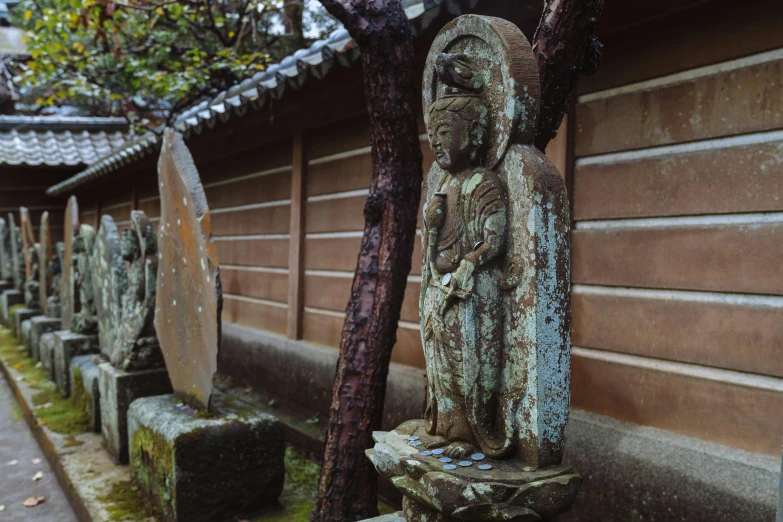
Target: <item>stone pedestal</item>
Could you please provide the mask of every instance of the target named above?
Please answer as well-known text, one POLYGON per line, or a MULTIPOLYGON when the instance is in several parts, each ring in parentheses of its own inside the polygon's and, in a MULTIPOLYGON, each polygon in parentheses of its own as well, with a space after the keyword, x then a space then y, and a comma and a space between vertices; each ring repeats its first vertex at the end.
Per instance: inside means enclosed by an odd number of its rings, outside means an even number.
POLYGON ((38 345, 39 347, 39 359, 42 365, 42 369, 46 372, 50 380, 54 382, 54 352, 57 339, 55 336, 56 331, 50 333, 46 333, 40 336, 38 345))
POLYGON ((16 290, 5 290, 0 295, 0 320, 5 327, 13 327, 10 323, 10 311, 11 307, 24 303, 24 298, 23 293, 16 290))
POLYGON ((17 308, 14 315, 14 323, 13 328, 15 333, 20 340, 24 341, 22 334, 22 323, 27 320, 31 319, 33 317, 41 314, 40 310, 23 307, 21 308, 17 308))
POLYGON ((57 318, 52 318, 44 316, 36 316, 30 319, 30 330, 28 344, 28 351, 31 357, 35 360, 40 360, 40 350, 39 352, 40 339, 43 334, 53 332, 61 329, 61 319, 57 318))
POLYGON ((387 478, 403 494, 403 517, 409 522, 486 522, 551 520, 570 509, 582 480, 571 468, 563 465, 536 469, 519 460, 493 460, 477 454, 463 458, 443 461, 443 454, 433 454, 431 446, 443 439, 425 434, 424 420, 412 420, 403 424, 394 431, 373 433, 376 444, 367 454, 380 474, 387 478))
POLYGON ((73 357, 83 355, 95 354, 99 353, 98 339, 97 335, 88 336, 68 331, 58 331, 53 334, 55 338, 54 351, 53 357, 54 363, 54 379, 58 388, 64 397, 69 397, 71 392, 70 379, 70 368, 73 357))
POLYGON ((256 411, 232 397, 216 392, 212 400, 214 416, 188 408, 172 395, 138 399, 131 404, 128 414, 131 471, 133 480, 143 494, 160 507, 165 522, 208 522, 245 517, 264 506, 274 504, 282 489, 284 478, 284 446, 282 426, 275 417, 256 411))
POLYGON ((362 522, 407 522, 402 511, 400 512, 378 516, 371 519, 366 519, 362 522))
POLYGON ((157 396, 173 393, 166 367, 162 368, 129 372, 114 368, 110 363, 101 363, 99 367, 99 388, 102 431, 106 446, 113 459, 120 464, 127 464, 129 456, 128 449, 128 430, 127 417, 128 409, 133 401, 140 398, 157 396))
POLYGON ((89 413, 91 420, 91 430, 97 433, 101 433, 101 413, 99 383, 99 366, 96 356, 92 355, 74 356, 71 363, 70 379, 72 391, 72 399, 76 405, 89 413))
POLYGON ((11 290, 13 287, 13 283, 9 281, 5 280, 0 280, 0 293, 1 293, 7 290, 11 290))

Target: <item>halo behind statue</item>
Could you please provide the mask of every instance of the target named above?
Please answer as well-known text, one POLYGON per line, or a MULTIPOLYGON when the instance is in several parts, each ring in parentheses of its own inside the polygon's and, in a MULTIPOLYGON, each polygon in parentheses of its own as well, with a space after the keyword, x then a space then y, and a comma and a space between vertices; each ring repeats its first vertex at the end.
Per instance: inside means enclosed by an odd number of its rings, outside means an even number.
POLYGON ((483 98, 495 120, 490 122, 489 140, 484 163, 487 168, 492 169, 502 160, 510 143, 532 144, 537 131, 539 110, 540 88, 538 65, 529 42, 522 32, 513 24, 500 18, 472 15, 468 15, 456 19, 445 26, 433 42, 424 71, 423 88, 423 111, 425 124, 429 125, 429 108, 441 95, 435 66, 437 58, 443 53, 460 54, 466 56, 475 62, 476 67, 487 75, 483 84, 492 87, 484 91, 483 98))

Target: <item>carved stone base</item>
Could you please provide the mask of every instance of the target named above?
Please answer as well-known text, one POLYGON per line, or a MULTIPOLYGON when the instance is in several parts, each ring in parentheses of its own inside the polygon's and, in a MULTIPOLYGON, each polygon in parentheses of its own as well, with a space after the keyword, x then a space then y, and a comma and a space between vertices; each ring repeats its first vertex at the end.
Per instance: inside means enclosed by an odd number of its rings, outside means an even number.
POLYGON ((36 361, 40 360, 40 350, 39 352, 40 339, 43 334, 53 332, 61 329, 61 319, 55 319, 44 316, 37 316, 30 319, 30 331, 28 343, 28 351, 31 357, 36 361))
POLYGON ((11 290, 13 288, 13 284, 11 281, 5 280, 0 280, 0 293, 1 293, 7 290, 11 290))
POLYGON ((13 327, 10 323, 10 308, 19 304, 23 304, 24 298, 23 294, 16 290, 5 290, 0 295, 0 320, 5 327, 13 327))
POLYGON ((425 522, 495 522, 508 521, 521 522, 549 520, 570 509, 582 480, 570 467, 564 466, 535 469, 518 460, 473 459, 469 457, 446 463, 440 461, 438 455, 421 455, 427 448, 442 445, 442 438, 428 435, 424 430, 424 420, 412 420, 402 424, 394 431, 373 433, 376 444, 367 454, 380 474, 387 478, 403 495, 403 514, 408 521, 425 522), (479 465, 492 467, 488 469, 479 469, 479 465), (419 437, 414 441, 408 440, 411 436, 419 437))
POLYGON ((229 396, 216 392, 212 399, 215 416, 196 411, 186 406, 173 395, 168 395, 138 399, 132 403, 128 412, 128 424, 130 443, 130 462, 132 478, 142 494, 158 506, 163 515, 160 522, 209 522, 250 518, 250 514, 262 507, 275 504, 283 486, 284 474, 284 445, 282 424, 274 417, 257 411, 229 396))
POLYGON ((127 413, 131 403, 138 398, 162 395, 172 393, 172 389, 166 368, 161 368, 128 372, 115 368, 109 363, 103 363, 98 366, 98 373, 101 419, 101 428, 107 449, 114 460, 121 464, 128 464, 128 443, 127 413))
POLYGON ((27 320, 31 319, 33 317, 41 314, 40 310, 36 309, 26 308, 18 308, 14 315, 14 322, 13 329, 18 338, 24 343, 24 339, 22 336, 22 323, 27 320))
POLYGON ((58 331, 53 334, 55 339, 54 352, 53 358, 54 362, 54 379, 58 388, 64 397, 69 397, 71 392, 70 373, 71 364, 73 357, 81 355, 97 354, 99 352, 98 339, 97 335, 93 336, 89 336, 75 333, 70 331, 58 331))
POLYGON ((71 365, 71 374, 70 379, 72 390, 72 398, 75 404, 88 412, 91 420, 91 431, 98 433, 102 432, 101 419, 100 392, 98 379, 99 371, 98 363, 99 361, 95 355, 85 355, 72 358, 71 365))
POLYGON ((30 327, 30 323, 31 319, 26 319, 21 322, 20 333, 20 340, 22 345, 27 347, 27 353, 29 357, 31 355, 29 345, 30 327))

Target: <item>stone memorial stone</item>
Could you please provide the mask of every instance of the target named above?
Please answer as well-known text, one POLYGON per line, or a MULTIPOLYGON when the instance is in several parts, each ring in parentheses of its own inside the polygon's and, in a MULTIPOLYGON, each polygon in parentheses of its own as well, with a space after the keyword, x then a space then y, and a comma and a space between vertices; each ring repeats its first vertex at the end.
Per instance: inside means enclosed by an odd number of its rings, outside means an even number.
POLYGON ((13 279, 11 259, 11 241, 9 228, 5 219, 0 218, 0 279, 6 281, 10 281, 13 279))
POLYGON ((45 312, 47 317, 52 318, 61 318, 62 311, 60 294, 61 290, 61 285, 62 271, 65 248, 63 242, 58 242, 48 264, 47 271, 48 277, 51 282, 51 294, 47 299, 45 312))
POLYGON ((20 228, 16 225, 13 213, 9 213, 9 226, 11 254, 12 277, 14 285, 14 290, 23 291, 23 287, 26 276, 21 232, 20 228))
POLYGON ((72 398, 75 406, 84 409, 88 414, 90 418, 90 428, 92 432, 101 433, 101 418, 100 395, 98 377, 99 379, 99 371, 97 359, 96 355, 84 355, 74 357, 71 362, 71 373, 70 378, 72 385, 72 398))
POLYGON ((77 297, 79 289, 76 285, 75 268, 76 255, 73 250, 74 241, 78 237, 80 228, 78 203, 75 196, 71 196, 68 201, 65 213, 64 223, 64 247, 62 259, 60 282, 60 299, 62 326, 63 330, 71 330, 74 314, 80 310, 80 302, 77 297))
POLYGON ((65 333, 63 332, 52 332, 41 335, 38 345, 39 347, 39 359, 42 368, 51 381, 55 381, 54 355, 55 347, 57 343, 57 338, 56 334, 65 333))
POLYGON ((24 304, 24 297, 21 291, 12 289, 3 291, 0 295, 0 319, 3 325, 10 328, 14 326, 11 322, 11 310, 13 306, 24 304))
POLYGON ((37 361, 40 360, 40 350, 39 346, 41 337, 43 334, 57 331, 61 329, 61 322, 59 318, 53 318, 41 315, 30 318, 30 331, 28 345, 28 352, 31 358, 37 361))
POLYGON ((104 214, 94 249, 92 264, 101 351, 104 357, 111 362, 99 365, 99 387, 102 429, 107 448, 114 459, 120 463, 128 463, 127 410, 133 400, 138 398, 171 393, 172 389, 157 340, 153 322, 156 289, 157 263, 157 245, 154 227, 143 212, 134 210, 131 214, 132 228, 123 231, 122 239, 112 218, 104 214))
MULTIPOLYGON (((72 360, 76 356, 97 354, 99 351, 99 347, 97 335, 86 335, 71 331, 57 331, 52 334, 54 336, 53 361, 53 380, 64 397, 70 397, 71 393, 71 388, 70 371, 72 360)), ((39 346, 42 356, 43 358, 43 348, 39 346)))
POLYGON ((52 287, 52 274, 49 269, 50 262, 53 255, 48 211, 44 211, 41 217, 41 222, 39 230, 38 253, 38 257, 40 265, 38 272, 38 283, 39 297, 38 295, 39 308, 45 311, 52 287))
POLYGON ((155 326, 174 390, 178 395, 197 408, 208 410, 213 388, 213 377, 217 369, 217 357, 221 334, 220 329, 222 298, 216 249, 211 236, 211 222, 205 194, 197 170, 188 150, 179 134, 168 133, 158 164, 161 206, 161 216, 158 235, 158 246, 160 254, 155 315, 155 326))
MULTIPOLYGON (((127 417, 132 477, 142 494, 159 506, 167 522, 209 522, 217 520, 237 519, 275 502, 282 489, 284 473, 284 451, 282 425, 273 417, 257 411, 235 399, 215 391, 213 384, 220 338, 221 291, 216 251, 211 239, 210 217, 205 195, 194 162, 180 135, 168 129, 164 136, 158 168, 161 205, 161 218, 157 241, 159 252, 157 288, 154 325, 175 394, 137 399, 130 406, 127 417)), ((131 274, 129 289, 136 288, 136 295, 127 297, 136 303, 129 310, 145 309, 151 280, 149 274, 141 281, 141 258, 136 261, 137 273, 131 274)), ((134 225, 139 241, 139 252, 151 256, 151 236, 144 220, 136 219, 134 225)), ((151 258, 144 261, 144 272, 154 267, 151 258)), ((135 249, 127 248, 127 258, 136 258, 135 249)), ((145 327, 134 328, 144 338, 145 327)), ((102 409, 106 405, 102 392, 102 409)))
POLYGON ((570 509, 582 479, 562 463, 570 397, 569 207, 564 183, 555 166, 532 144, 536 134, 540 94, 538 65, 528 41, 516 26, 502 19, 468 15, 447 24, 434 41, 425 66, 423 92, 425 121, 435 161, 426 179, 422 241, 421 330, 427 373, 427 401, 424 419, 408 421, 389 433, 375 432, 376 446, 367 453, 377 470, 403 493, 403 516, 409 521, 464 521, 549 520, 570 509), (443 449, 441 457, 454 460, 444 464, 436 455, 418 455, 421 449, 443 449))

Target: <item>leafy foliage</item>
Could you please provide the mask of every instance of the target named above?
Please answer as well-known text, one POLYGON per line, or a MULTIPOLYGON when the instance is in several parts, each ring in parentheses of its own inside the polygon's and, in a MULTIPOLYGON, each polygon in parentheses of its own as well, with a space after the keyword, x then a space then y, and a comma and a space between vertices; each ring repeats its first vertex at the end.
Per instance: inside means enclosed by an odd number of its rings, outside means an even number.
MULTIPOLYGON (((154 127, 166 122, 180 109, 201 96, 215 93, 265 68, 269 62, 291 52, 306 42, 303 34, 287 35, 283 21, 291 0, 79 0, 23 0, 14 10, 14 23, 28 31, 27 43, 32 59, 20 67, 15 81, 31 109, 69 104, 86 108, 90 114, 124 115, 144 127, 154 127)), ((335 23, 324 17, 307 13, 315 38, 334 28, 335 23)))

